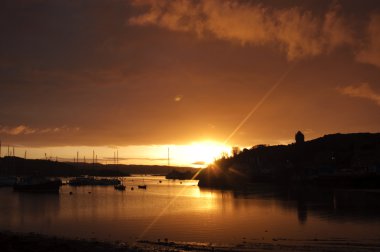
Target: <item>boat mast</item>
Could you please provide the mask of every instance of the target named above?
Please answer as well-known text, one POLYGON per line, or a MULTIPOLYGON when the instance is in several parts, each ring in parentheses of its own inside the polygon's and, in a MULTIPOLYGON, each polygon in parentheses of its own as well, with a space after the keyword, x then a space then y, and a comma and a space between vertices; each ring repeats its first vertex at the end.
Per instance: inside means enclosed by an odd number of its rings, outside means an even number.
POLYGON ((170 149, 168 146, 168 166, 170 166, 170 149))

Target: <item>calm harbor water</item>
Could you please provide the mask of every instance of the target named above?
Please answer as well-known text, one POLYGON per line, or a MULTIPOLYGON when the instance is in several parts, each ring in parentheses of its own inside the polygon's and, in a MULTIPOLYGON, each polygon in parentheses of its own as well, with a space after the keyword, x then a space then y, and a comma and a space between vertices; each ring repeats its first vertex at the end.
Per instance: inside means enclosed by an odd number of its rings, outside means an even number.
POLYGON ((63 185, 59 195, 51 194, 36 194, 13 192, 12 188, 0 188, 0 230, 7 230, 25 232, 33 232, 77 238, 95 238, 105 240, 116 240, 133 241, 137 239, 155 240, 168 238, 169 240, 191 242, 234 243, 242 240, 305 239, 327 239, 376 240, 380 239, 380 192, 359 190, 317 190, 313 188, 281 188, 265 185, 256 185, 249 189, 240 191, 228 191, 201 189, 197 186, 197 181, 181 181, 166 180, 162 177, 127 177, 123 178, 127 188, 125 192, 117 191, 112 187, 94 186, 74 187, 63 185), (147 190, 137 189, 137 185, 143 183, 148 185, 147 190), (129 190, 132 185, 134 190, 129 190))

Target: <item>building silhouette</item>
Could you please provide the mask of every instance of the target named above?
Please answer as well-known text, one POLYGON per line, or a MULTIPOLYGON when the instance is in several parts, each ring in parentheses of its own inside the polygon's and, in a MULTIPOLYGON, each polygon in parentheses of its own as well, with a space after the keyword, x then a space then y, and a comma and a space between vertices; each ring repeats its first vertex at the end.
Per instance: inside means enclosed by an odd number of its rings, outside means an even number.
POLYGON ((295 136, 295 138, 296 144, 300 144, 304 143, 305 139, 304 141, 304 134, 300 131, 298 131, 295 136))

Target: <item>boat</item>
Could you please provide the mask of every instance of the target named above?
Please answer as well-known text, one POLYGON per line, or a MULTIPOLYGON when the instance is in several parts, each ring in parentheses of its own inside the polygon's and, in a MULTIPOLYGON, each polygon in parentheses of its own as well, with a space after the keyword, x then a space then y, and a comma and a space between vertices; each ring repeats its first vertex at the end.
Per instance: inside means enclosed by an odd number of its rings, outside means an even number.
POLYGON ((117 190, 124 191, 126 188, 126 186, 122 184, 117 184, 119 185, 114 185, 114 188, 117 190))
POLYGON ((0 177, 0 187, 5 187, 12 186, 16 183, 17 179, 16 177, 0 177))
POLYGON ((58 193, 61 185, 62 185, 62 181, 61 180, 56 178, 54 179, 47 178, 43 177, 21 177, 20 179, 19 177, 13 187, 14 191, 25 192, 41 192, 58 193))
MULTIPOLYGON (((147 189, 147 185, 145 183, 144 177, 142 180, 143 180, 143 184, 142 185, 138 185, 138 189, 147 189)), ((146 176, 146 175, 147 174, 143 175, 146 176)))
POLYGON ((113 186, 122 184, 120 183, 122 182, 118 179, 100 178, 100 179, 92 177, 76 177, 76 178, 69 180, 68 184, 71 186, 113 186))

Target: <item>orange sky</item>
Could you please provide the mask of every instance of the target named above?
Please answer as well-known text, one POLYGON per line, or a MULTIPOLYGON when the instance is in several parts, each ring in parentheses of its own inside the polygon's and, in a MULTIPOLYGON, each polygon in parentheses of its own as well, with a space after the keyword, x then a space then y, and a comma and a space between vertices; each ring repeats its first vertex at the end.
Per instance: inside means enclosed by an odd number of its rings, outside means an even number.
POLYGON ((336 132, 378 132, 380 127, 380 4, 377 0, 307 1, 165 1, 143 0, 139 1, 103 0, 73 1, 16 0, 3 2, 0 11, 0 25, 2 33, 0 41, 0 138, 3 144, 32 147, 83 146, 115 146, 186 145, 190 143, 211 140, 231 145, 250 146, 263 143, 269 144, 290 143, 296 130, 302 130, 309 139, 336 132))

